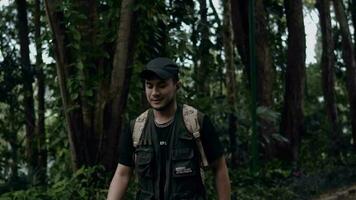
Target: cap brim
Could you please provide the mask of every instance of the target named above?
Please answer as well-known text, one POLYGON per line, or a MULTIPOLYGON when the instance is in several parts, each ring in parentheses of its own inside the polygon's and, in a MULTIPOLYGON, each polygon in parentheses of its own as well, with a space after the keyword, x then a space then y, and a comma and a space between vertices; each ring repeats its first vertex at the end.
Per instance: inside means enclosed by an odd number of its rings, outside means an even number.
POLYGON ((161 79, 165 80, 173 77, 173 74, 170 73, 164 70, 156 69, 152 70, 154 69, 146 69, 142 71, 140 75, 142 79, 148 79, 153 77, 156 76, 161 79))

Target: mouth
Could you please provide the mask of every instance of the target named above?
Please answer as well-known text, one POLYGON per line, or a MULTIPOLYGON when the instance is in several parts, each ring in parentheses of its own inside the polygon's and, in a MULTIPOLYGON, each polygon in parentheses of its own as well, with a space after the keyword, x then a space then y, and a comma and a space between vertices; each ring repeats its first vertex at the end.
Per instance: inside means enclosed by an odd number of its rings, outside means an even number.
POLYGON ((150 101, 153 103, 157 103, 156 104, 161 102, 161 100, 155 99, 150 101))

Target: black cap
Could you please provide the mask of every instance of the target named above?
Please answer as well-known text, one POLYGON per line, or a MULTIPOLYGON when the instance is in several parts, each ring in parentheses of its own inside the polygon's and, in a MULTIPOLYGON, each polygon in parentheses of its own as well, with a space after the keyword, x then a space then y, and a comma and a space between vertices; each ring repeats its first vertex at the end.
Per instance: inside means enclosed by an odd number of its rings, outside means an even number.
POLYGON ((174 62, 168 58, 163 57, 159 57, 152 60, 146 65, 144 69, 141 73, 141 78, 143 79, 147 79, 155 75, 164 80, 171 78, 178 78, 178 71, 179 73, 178 65, 174 62))

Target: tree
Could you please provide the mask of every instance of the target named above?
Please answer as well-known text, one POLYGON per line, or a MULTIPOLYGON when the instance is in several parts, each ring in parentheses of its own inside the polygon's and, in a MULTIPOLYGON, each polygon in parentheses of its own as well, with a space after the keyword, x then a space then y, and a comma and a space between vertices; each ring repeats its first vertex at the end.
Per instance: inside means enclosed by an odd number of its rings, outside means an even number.
MULTIPOLYGON (((347 70, 347 89, 348 97, 350 108, 350 115, 352 131, 352 137, 355 142, 356 140, 356 95, 355 91, 356 87, 356 64, 353 44, 352 43, 351 34, 349 28, 348 22, 344 6, 342 1, 333 0, 336 18, 339 24, 342 38, 342 54, 343 60, 347 70)), ((356 148, 356 143, 354 142, 354 146, 356 148)))
POLYGON ((29 174, 30 180, 32 180, 37 164, 37 153, 34 144, 35 133, 36 123, 34 107, 33 91, 32 84, 34 79, 33 74, 33 70, 30 62, 29 51, 29 35, 27 13, 27 4, 25 0, 16 0, 17 9, 18 17, 18 29, 20 48, 20 61, 23 79, 23 95, 24 97, 23 104, 25 115, 26 137, 26 153, 28 161, 29 169, 29 174))
POLYGON ((299 156, 299 150, 301 142, 301 136, 305 133, 304 120, 303 100, 304 96, 305 72, 305 52, 306 46, 303 17, 303 5, 301 0, 285 0, 285 9, 287 21, 288 35, 287 67, 286 71, 284 99, 280 132, 285 135, 289 141, 289 144, 286 152, 288 152, 288 158, 293 161, 297 161, 299 156))
POLYGON ((168 47, 169 41, 168 32, 173 24, 174 27, 174 23, 169 21, 169 13, 170 11, 167 7, 165 1, 161 0, 149 0, 149 1, 137 3, 142 6, 137 6, 137 13, 139 13, 136 18, 138 29, 142 31, 140 33, 137 37, 139 38, 138 48, 142 51, 138 51, 139 55, 137 56, 141 62, 146 63, 150 60, 159 56, 165 56, 169 57, 171 53, 168 47))
POLYGON ((75 145, 76 139, 75 135, 79 135, 80 131, 79 127, 70 119, 79 119, 78 113, 73 110, 68 109, 74 107, 72 100, 70 100, 69 96, 68 85, 66 81, 68 74, 67 70, 69 63, 68 59, 68 55, 70 51, 69 47, 65 44, 68 39, 65 35, 65 28, 63 22, 64 14, 58 10, 59 2, 54 0, 55 1, 45 1, 46 12, 51 29, 53 33, 53 39, 55 50, 55 54, 57 73, 59 85, 63 106, 64 114, 66 122, 67 132, 68 133, 71 152, 72 165, 74 169, 78 168, 85 162, 77 159, 79 153, 77 149, 77 145, 75 145))
POLYGON ((19 102, 18 97, 19 92, 21 92, 22 81, 22 77, 21 70, 17 67, 19 66, 17 58, 15 52, 11 52, 8 48, 2 45, 3 41, 1 37, 0 47, 4 52, 4 60, 0 64, 0 80, 1 84, 0 89, 0 122, 1 138, 2 142, 5 142, 5 146, 4 150, 0 153, 2 158, 7 160, 7 166, 5 165, 3 169, 2 176, 1 180, 7 180, 11 184, 16 183, 19 179, 19 162, 24 159, 19 152, 21 148, 21 142, 19 139, 19 133, 23 126, 23 110, 21 107, 21 102, 19 102))
POLYGON ((47 15, 53 34, 57 73, 71 151, 71 156, 74 170, 84 166, 91 166, 101 164, 109 171, 113 171, 116 167, 118 154, 118 141, 122 126, 122 118, 128 92, 128 82, 131 74, 133 54, 132 50, 134 34, 132 28, 135 24, 133 7, 135 0, 122 0, 119 20, 115 17, 119 7, 118 2, 113 1, 108 5, 102 2, 80 0, 63 3, 62 1, 52 0, 45 1, 47 15), (108 8, 111 8, 110 12, 106 12, 108 8))
MULTIPOLYGON (((257 86, 257 105, 262 108, 271 109, 273 105, 272 90, 274 81, 274 73, 272 65, 272 58, 270 52, 267 25, 267 15, 265 11, 264 1, 258 0, 255 7, 256 31, 256 49, 257 86)), ((250 57, 249 52, 250 47, 249 44, 249 39, 248 8, 248 1, 231 1, 231 11, 235 42, 244 67, 245 74, 249 83, 250 83, 250 65, 249 61, 250 57)), ((274 144, 272 138, 272 134, 274 130, 272 122, 262 116, 258 118, 259 124, 259 131, 265 140, 265 154, 268 158, 272 157, 274 150, 274 144)))
MULTIPOLYGON (((352 0, 352 2, 350 4, 351 9, 349 10, 351 10, 351 14, 353 25, 354 30, 356 30, 356 0, 352 0)), ((356 58, 356 31, 354 31, 354 43, 355 49, 354 47, 355 51, 354 49, 355 53, 355 60, 356 58)))
POLYGON ((336 148, 337 141, 339 137, 339 133, 338 116, 335 97, 335 82, 334 65, 335 65, 334 45, 332 33, 331 19, 330 12, 330 0, 318 0, 316 6, 319 11, 320 18, 320 22, 322 41, 322 48, 321 63, 320 63, 322 71, 322 84, 323 92, 325 100, 325 106, 328 118, 330 122, 331 126, 330 135, 331 133, 331 152, 336 152, 338 148, 336 148))
POLYGON ((249 56, 249 47, 248 32, 249 28, 248 23, 248 1, 238 1, 234 0, 236 1, 231 1, 231 12, 232 22, 234 37, 234 41, 236 45, 243 64, 245 66, 244 71, 248 81, 250 78, 249 56))
MULTIPOLYGON (((273 103, 273 93, 274 73, 272 65, 272 59, 269 46, 269 42, 267 28, 267 17, 264 4, 262 0, 256 0, 256 9, 255 13, 256 23, 256 38, 258 38, 256 41, 256 56, 257 78, 257 105, 268 109, 272 109, 273 103)), ((271 158, 274 154, 274 143, 272 135, 275 129, 271 120, 265 117, 259 117, 259 123, 260 125, 259 130, 261 134, 265 140, 265 154, 266 158, 271 158)))
POLYGON ((228 121, 229 126, 228 133, 229 131, 230 148, 230 152, 232 157, 231 162, 233 167, 237 167, 237 162, 238 154, 237 150, 236 133, 237 129, 236 102, 236 94, 237 96, 236 87, 236 78, 234 60, 233 32, 232 28, 231 17, 231 5, 230 0, 226 0, 224 3, 224 30, 223 34, 224 44, 224 49, 226 65, 226 72, 225 76, 227 101, 229 106, 228 121))
POLYGON ((45 126, 45 78, 44 74, 43 69, 44 64, 42 59, 41 24, 41 0, 35 0, 35 15, 34 19, 35 29, 35 37, 36 55, 36 59, 37 73, 36 73, 38 89, 37 94, 38 109, 37 114, 38 118, 36 127, 35 142, 36 146, 34 147, 37 148, 36 152, 38 152, 37 174, 39 183, 43 185, 46 181, 47 161, 46 139, 45 126))
MULTIPOLYGON (((20 163, 25 163, 29 166, 28 160, 22 152, 26 152, 22 144, 27 140, 23 138, 23 130, 25 122, 23 102, 23 78, 22 69, 20 63, 20 56, 18 52, 17 44, 19 43, 18 36, 18 31, 17 27, 18 23, 17 16, 18 16, 16 4, 13 3, 8 6, 6 10, 1 10, 0 15, 0 55, 0 120, 0 125, 1 139, 0 146, 1 168, 3 169, 1 173, 1 181, 6 182, 13 186, 23 177, 20 170, 20 163)), ((11 187, 12 190, 15 187, 11 187)))
POLYGON ((121 4, 120 17, 120 24, 118 32, 118 39, 113 64, 113 71, 112 71, 110 92, 113 100, 112 105, 112 117, 111 126, 110 130, 111 132, 109 140, 109 148, 106 148, 109 155, 105 157, 107 158, 105 165, 114 165, 110 167, 114 170, 115 166, 112 162, 116 160, 117 154, 114 153, 117 149, 118 142, 117 137, 112 137, 118 134, 121 128, 120 124, 122 123, 123 117, 122 113, 125 107, 127 98, 128 90, 128 83, 130 79, 133 54, 132 50, 133 44, 133 37, 134 15, 133 11, 131 9, 135 2, 134 0, 123 0, 121 4))
POLYGON ((200 13, 200 22, 198 26, 198 30, 200 31, 201 38, 200 42, 199 51, 198 57, 200 62, 199 63, 196 67, 197 67, 196 71, 197 79, 197 93, 203 96, 209 96, 209 87, 208 83, 210 83, 205 79, 207 78, 209 73, 210 57, 209 48, 210 50, 210 40, 209 38, 210 34, 208 20, 207 21, 208 14, 207 16, 208 10, 206 0, 199 0, 200 8, 199 15, 200 13))

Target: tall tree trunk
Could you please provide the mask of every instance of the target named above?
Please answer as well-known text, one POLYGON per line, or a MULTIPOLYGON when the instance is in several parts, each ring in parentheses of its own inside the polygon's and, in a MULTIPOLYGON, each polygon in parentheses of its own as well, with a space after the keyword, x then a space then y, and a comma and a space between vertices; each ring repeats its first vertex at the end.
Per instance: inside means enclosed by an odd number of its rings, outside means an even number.
POLYGON ((10 178, 10 182, 14 182, 13 183, 17 182, 19 177, 18 174, 19 169, 18 165, 19 161, 18 156, 18 151, 19 147, 18 142, 18 137, 16 132, 12 132, 11 134, 13 134, 10 139, 9 142, 11 150, 11 156, 12 160, 10 164, 11 172, 10 178))
POLYGON ((35 116, 33 94, 33 90, 32 86, 33 80, 33 72, 30 61, 29 52, 29 35, 27 13, 27 7, 26 0, 16 0, 18 21, 18 26, 20 46, 20 60, 23 79, 24 105, 25 116, 26 136, 26 153, 28 161, 29 169, 29 175, 31 182, 33 177, 37 162, 36 155, 37 155, 34 147, 35 121, 35 116))
MULTIPOLYGON (((256 42, 257 73, 257 87, 258 93, 257 102, 258 106, 262 106, 267 108, 271 108, 273 104, 272 97, 272 93, 274 74, 272 66, 272 58, 270 52, 268 41, 266 15, 264 5, 262 0, 257 0, 255 9, 256 27, 256 36, 258 39, 256 42)), ((250 84, 249 43, 248 32, 249 28, 248 21, 248 1, 231 1, 231 12, 236 46, 237 46, 242 62, 245 66, 244 71, 247 76, 247 79, 250 84)), ((274 131, 272 124, 268 119, 258 118, 260 126, 259 130, 265 139, 265 155, 267 158, 272 157, 274 150, 274 146, 271 135, 274 131)))
MULTIPOLYGON (((18 175, 18 151, 19 144, 18 137, 18 133, 15 127, 14 123, 10 123, 9 134, 10 132, 9 142, 11 150, 11 155, 12 161, 10 165, 11 165, 11 169, 10 182, 14 182, 18 181, 19 176, 18 175)), ((10 105, 10 111, 8 117, 9 121, 11 122, 15 122, 15 110, 14 105, 10 105)))
POLYGON ((290 143, 287 150, 289 158, 296 162, 298 160, 301 137, 305 133, 304 121, 303 100, 304 96, 305 72, 305 51, 306 47, 304 27, 303 16, 303 7, 302 0, 285 0, 285 5, 287 22, 288 32, 288 42, 286 80, 281 126, 281 133, 284 134, 288 138, 290 143))
POLYGON ((132 8, 136 0, 123 0, 121 4, 120 19, 120 23, 118 33, 115 56, 113 62, 113 70, 111 75, 110 96, 112 101, 111 108, 112 112, 111 117, 111 124, 108 137, 108 145, 104 148, 106 148, 106 153, 104 159, 104 164, 110 168, 108 169, 115 169, 117 163, 118 153, 118 147, 119 134, 121 131, 123 116, 124 109, 126 105, 127 98, 129 86, 129 82, 131 75, 133 60, 133 46, 134 32, 133 27, 135 20, 134 12, 132 8))
MULTIPOLYGON (((256 18, 256 38, 258 38, 256 41, 256 56, 257 60, 256 64, 257 70, 257 102, 258 106, 260 106, 271 109, 273 105, 273 97, 272 97, 274 78, 274 73, 272 65, 272 59, 270 51, 269 44, 267 29, 266 15, 265 11, 265 7, 262 0, 256 0, 256 12, 255 10, 256 18)), ((275 131, 273 126, 273 122, 268 119, 261 117, 258 118, 260 126, 259 129, 262 136, 266 138, 265 147, 265 157, 268 159, 274 156, 274 140, 272 140, 272 135, 275 131)))
POLYGON ((77 103, 80 104, 82 120, 82 135, 81 140, 84 147, 83 151, 85 164, 90 166, 95 165, 97 159, 96 154, 98 151, 98 137, 95 133, 94 122, 95 105, 93 99, 94 94, 99 93, 94 91, 92 80, 99 71, 97 65, 99 59, 93 56, 93 49, 97 48, 96 44, 97 28, 96 26, 97 20, 96 0, 74 0, 75 9, 84 14, 86 19, 82 20, 78 20, 77 28, 81 36, 79 41, 75 41, 80 44, 81 56, 76 57, 76 65, 81 64, 84 66, 79 69, 78 75, 80 77, 80 101, 77 103))
POLYGON ((223 36, 224 42, 224 48, 226 64, 226 72, 225 76, 226 82, 226 92, 228 101, 229 109, 229 131, 228 129, 229 135, 230 143, 231 163, 232 167, 236 167, 238 163, 237 145, 236 136, 237 127, 236 106, 236 96, 237 92, 236 85, 236 78, 234 62, 233 34, 231 19, 231 7, 230 0, 226 0, 224 3, 224 32, 223 36))
MULTIPOLYGON (((154 39, 153 40, 156 47, 158 51, 158 55, 161 56, 169 57, 172 56, 168 53, 170 53, 168 46, 169 38, 168 30, 169 30, 166 23, 164 19, 159 19, 157 23, 157 29, 158 33, 156 37, 158 36, 158 38, 154 39)), ((158 10, 162 10, 162 14, 167 15, 168 15, 165 1, 159 1, 157 8, 158 10)))
POLYGON ((200 23, 198 26, 198 30, 200 31, 201 37, 199 49, 199 59, 200 63, 198 64, 197 75, 197 90, 200 95, 205 96, 209 96, 209 87, 208 83, 210 83, 205 79, 207 78, 209 73, 210 57, 209 48, 210 50, 209 30, 209 26, 207 18, 207 14, 208 10, 206 2, 206 0, 199 0, 200 8, 200 23))
MULTIPOLYGON (((322 80, 322 84, 323 92, 325 100, 325 106, 328 118, 330 122, 331 126, 331 152, 338 152, 337 143, 339 138, 338 117, 335 96, 335 84, 334 65, 335 65, 334 44, 332 34, 332 29, 330 11, 330 0, 318 0, 316 6, 319 11, 320 17, 320 22, 322 38, 322 53, 321 58, 322 80)), ((338 153, 334 153, 335 156, 338 153)))
POLYGON ((245 74, 249 84, 250 82, 250 76, 249 55, 249 43, 248 32, 249 28, 248 21, 248 1, 238 0, 231 0, 231 12, 232 24, 234 36, 234 41, 236 45, 243 64, 245 66, 244 71, 245 74))
POLYGON ((80 111, 78 107, 70 97, 67 84, 69 64, 69 54, 70 50, 67 44, 69 39, 66 36, 66 30, 64 26, 64 14, 58 9, 61 1, 55 0, 45 0, 46 12, 47 16, 51 29, 53 33, 53 38, 57 73, 59 85, 62 101, 67 130, 71 152, 72 166, 74 171, 78 169, 85 164, 83 148, 85 148, 85 145, 83 145, 81 140, 82 132, 82 119, 80 111))
MULTIPOLYGON (((192 27, 192 33, 190 39, 192 43, 193 49, 199 49, 197 48, 198 38, 198 32, 196 26, 196 24, 194 20, 192 20, 191 29, 192 27)), ((197 74, 196 71, 197 73, 198 65, 197 56, 193 56, 192 60, 195 72, 195 74, 197 74)))
POLYGON ((352 3, 350 4, 351 8, 351 15, 353 24, 354 34, 354 50, 355 60, 356 58, 356 0, 352 0, 352 3))
POLYGON ((348 22, 344 6, 342 1, 338 0, 333 0, 334 8, 336 17, 340 27, 342 38, 342 56, 347 69, 347 86, 348 96, 350 107, 350 115, 352 130, 353 145, 356 149, 356 91, 355 93, 356 87, 356 64, 353 44, 352 43, 351 34, 349 28, 348 22))
POLYGON ((37 175, 39 184, 44 185, 46 182, 47 160, 46 138, 45 127, 45 85, 43 67, 44 64, 42 58, 41 35, 41 4, 40 0, 35 0, 35 17, 34 21, 35 27, 35 43, 36 49, 37 55, 36 53, 36 58, 38 89, 37 93, 38 109, 38 116, 36 134, 36 146, 38 154, 38 161, 37 165, 38 171, 37 175))

